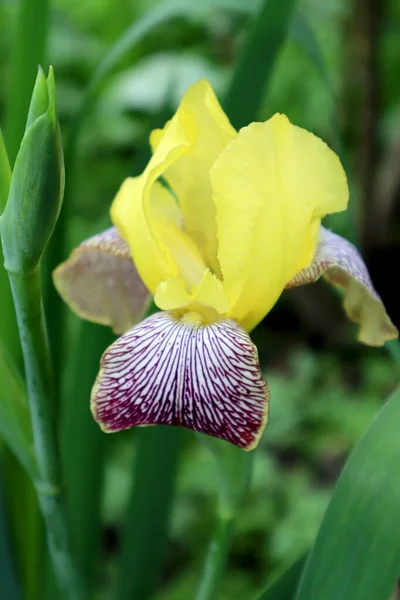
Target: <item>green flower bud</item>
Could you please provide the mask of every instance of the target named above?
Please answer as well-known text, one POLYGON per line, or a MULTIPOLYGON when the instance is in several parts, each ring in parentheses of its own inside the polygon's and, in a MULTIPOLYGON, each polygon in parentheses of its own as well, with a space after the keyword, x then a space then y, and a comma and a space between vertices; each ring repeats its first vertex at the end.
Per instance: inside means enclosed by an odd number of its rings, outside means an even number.
POLYGON ((37 267, 54 229, 61 206, 64 188, 64 166, 60 130, 56 114, 54 73, 51 67, 47 79, 40 68, 35 84, 30 105, 25 133, 18 153, 12 175, 8 200, 3 214, 0 219, 0 231, 2 240, 5 268, 11 272, 32 271, 37 267))

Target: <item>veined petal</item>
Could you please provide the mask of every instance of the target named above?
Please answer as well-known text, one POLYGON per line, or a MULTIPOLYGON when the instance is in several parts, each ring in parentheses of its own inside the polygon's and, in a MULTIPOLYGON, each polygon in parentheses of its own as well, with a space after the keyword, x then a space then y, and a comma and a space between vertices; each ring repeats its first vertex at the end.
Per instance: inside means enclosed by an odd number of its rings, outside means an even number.
POLYGON ((111 326, 116 333, 122 333, 126 331, 139 321, 143 317, 150 299, 150 295, 139 275, 132 260, 128 244, 120 236, 115 228, 110 228, 105 231, 90 238, 78 246, 72 253, 69 259, 63 263, 54 271, 53 276, 55 287, 65 302, 82 318, 105 325, 111 326))
POLYGON ((156 154, 164 140, 170 136, 170 130, 175 119, 179 120, 191 142, 189 150, 164 171, 164 175, 178 197, 184 219, 185 229, 202 250, 205 260, 215 273, 219 274, 219 268, 216 260, 217 250, 217 236, 214 205, 209 174, 210 168, 220 153, 236 135, 235 129, 231 126, 210 85, 206 80, 200 80, 189 88, 185 94, 174 118, 161 130, 153 130, 150 139, 153 150, 156 154))
POLYGON ((344 289, 344 306, 346 313, 351 320, 360 325, 359 340, 364 343, 373 346, 382 346, 387 340, 398 338, 398 331, 391 321, 379 296, 374 288, 365 264, 356 248, 345 239, 321 226, 318 246, 312 263, 306 268, 300 271, 285 287, 289 288, 314 282, 322 276, 335 286, 344 289))
POLYGON ((171 313, 159 313, 150 317, 118 339, 104 354, 101 363, 101 369, 92 392, 91 407, 96 420, 105 431, 116 431, 138 425, 170 424, 179 425, 226 440, 247 450, 254 449, 267 423, 269 392, 260 370, 256 348, 242 328, 233 320, 224 320, 208 325, 201 325, 198 320, 180 320, 171 313))
POLYGON ((247 331, 251 330, 274 305, 286 284, 300 268, 307 266, 313 255, 317 240, 316 233, 321 215, 345 209, 348 201, 348 191, 346 177, 338 158, 323 141, 308 132, 292 125, 284 115, 276 115, 265 123, 255 123, 240 130, 239 134, 219 155, 210 173, 214 196, 219 244, 218 257, 222 273, 224 288, 230 303, 229 316, 238 320, 247 331))

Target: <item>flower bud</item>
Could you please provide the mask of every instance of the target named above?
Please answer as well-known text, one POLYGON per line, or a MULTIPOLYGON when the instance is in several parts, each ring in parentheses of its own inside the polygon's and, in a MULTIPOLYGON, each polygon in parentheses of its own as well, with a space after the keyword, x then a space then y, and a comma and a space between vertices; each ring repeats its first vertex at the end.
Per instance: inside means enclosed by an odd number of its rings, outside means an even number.
POLYGON ((20 146, 13 171, 8 199, 4 212, 0 219, 0 230, 2 241, 5 267, 9 272, 33 271, 37 267, 54 229, 61 208, 64 186, 64 168, 60 129, 56 114, 54 73, 50 67, 48 80, 40 68, 35 84, 30 105, 25 133, 20 146))

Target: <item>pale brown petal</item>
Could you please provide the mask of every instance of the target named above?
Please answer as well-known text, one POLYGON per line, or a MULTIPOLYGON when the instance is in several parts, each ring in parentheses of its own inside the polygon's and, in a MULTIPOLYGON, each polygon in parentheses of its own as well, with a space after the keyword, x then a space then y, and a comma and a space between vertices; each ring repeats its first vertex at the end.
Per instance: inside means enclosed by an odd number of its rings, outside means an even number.
POLYGON ((322 276, 332 284, 344 290, 344 308, 349 318, 360 325, 359 341, 372 346, 381 346, 387 341, 398 337, 398 331, 391 321, 379 296, 374 288, 366 266, 358 251, 352 244, 342 237, 331 232, 321 226, 319 243, 313 262, 306 268, 301 271, 285 286, 290 288, 314 282, 322 276))
POLYGON ((143 317, 150 300, 150 293, 144 285, 135 267, 127 244, 120 236, 115 228, 110 228, 105 231, 81 243, 72 253, 69 259, 60 265, 53 273, 53 277, 56 288, 63 299, 80 317, 101 324, 111 326, 116 334, 122 333, 128 330, 143 317))

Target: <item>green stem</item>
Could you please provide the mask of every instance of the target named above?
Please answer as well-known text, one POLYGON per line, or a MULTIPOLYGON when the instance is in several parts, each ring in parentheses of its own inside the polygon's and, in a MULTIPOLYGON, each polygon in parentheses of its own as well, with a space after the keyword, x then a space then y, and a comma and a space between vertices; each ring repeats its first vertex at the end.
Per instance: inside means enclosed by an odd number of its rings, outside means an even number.
POLYGON ((226 567, 228 555, 231 545, 234 523, 234 518, 226 518, 220 515, 218 518, 218 522, 206 556, 201 582, 197 593, 196 600, 212 600, 216 598, 219 589, 220 583, 226 567))
POLYGON ((175 488, 178 461, 184 438, 185 432, 180 428, 155 426, 136 430, 137 450, 134 477, 134 485, 124 535, 121 563, 120 583, 117 595, 118 600, 130 600, 134 599, 147 600, 156 588, 161 572, 167 540, 169 519, 175 488))
POLYGON ((45 521, 49 551, 52 558, 56 578, 62 597, 69 600, 84 600, 85 593, 72 559, 69 544, 69 537, 63 501, 60 488, 60 463, 53 409, 54 404, 51 366, 43 308, 39 269, 29 273, 8 271, 14 302, 23 354, 34 441, 38 470, 38 477, 35 485, 41 510, 45 521))
MULTIPOLYGON (((32 482, 26 471, 8 448, 4 447, 2 451, 2 459, 5 500, 12 545, 23 596, 26 600, 36 600, 38 594, 42 555, 41 548, 43 540, 42 529, 42 522, 35 492, 32 482), (21 514, 25 515, 23 521, 19 518, 21 514)), ((1 308, 0 317, 0 337, 17 366, 21 365, 21 352, 12 297, 6 270, 3 266, 3 254, 0 247, 0 304, 1 308)), ((11 179, 11 170, 4 141, 0 130, 0 214, 4 210, 8 195, 11 179)))

